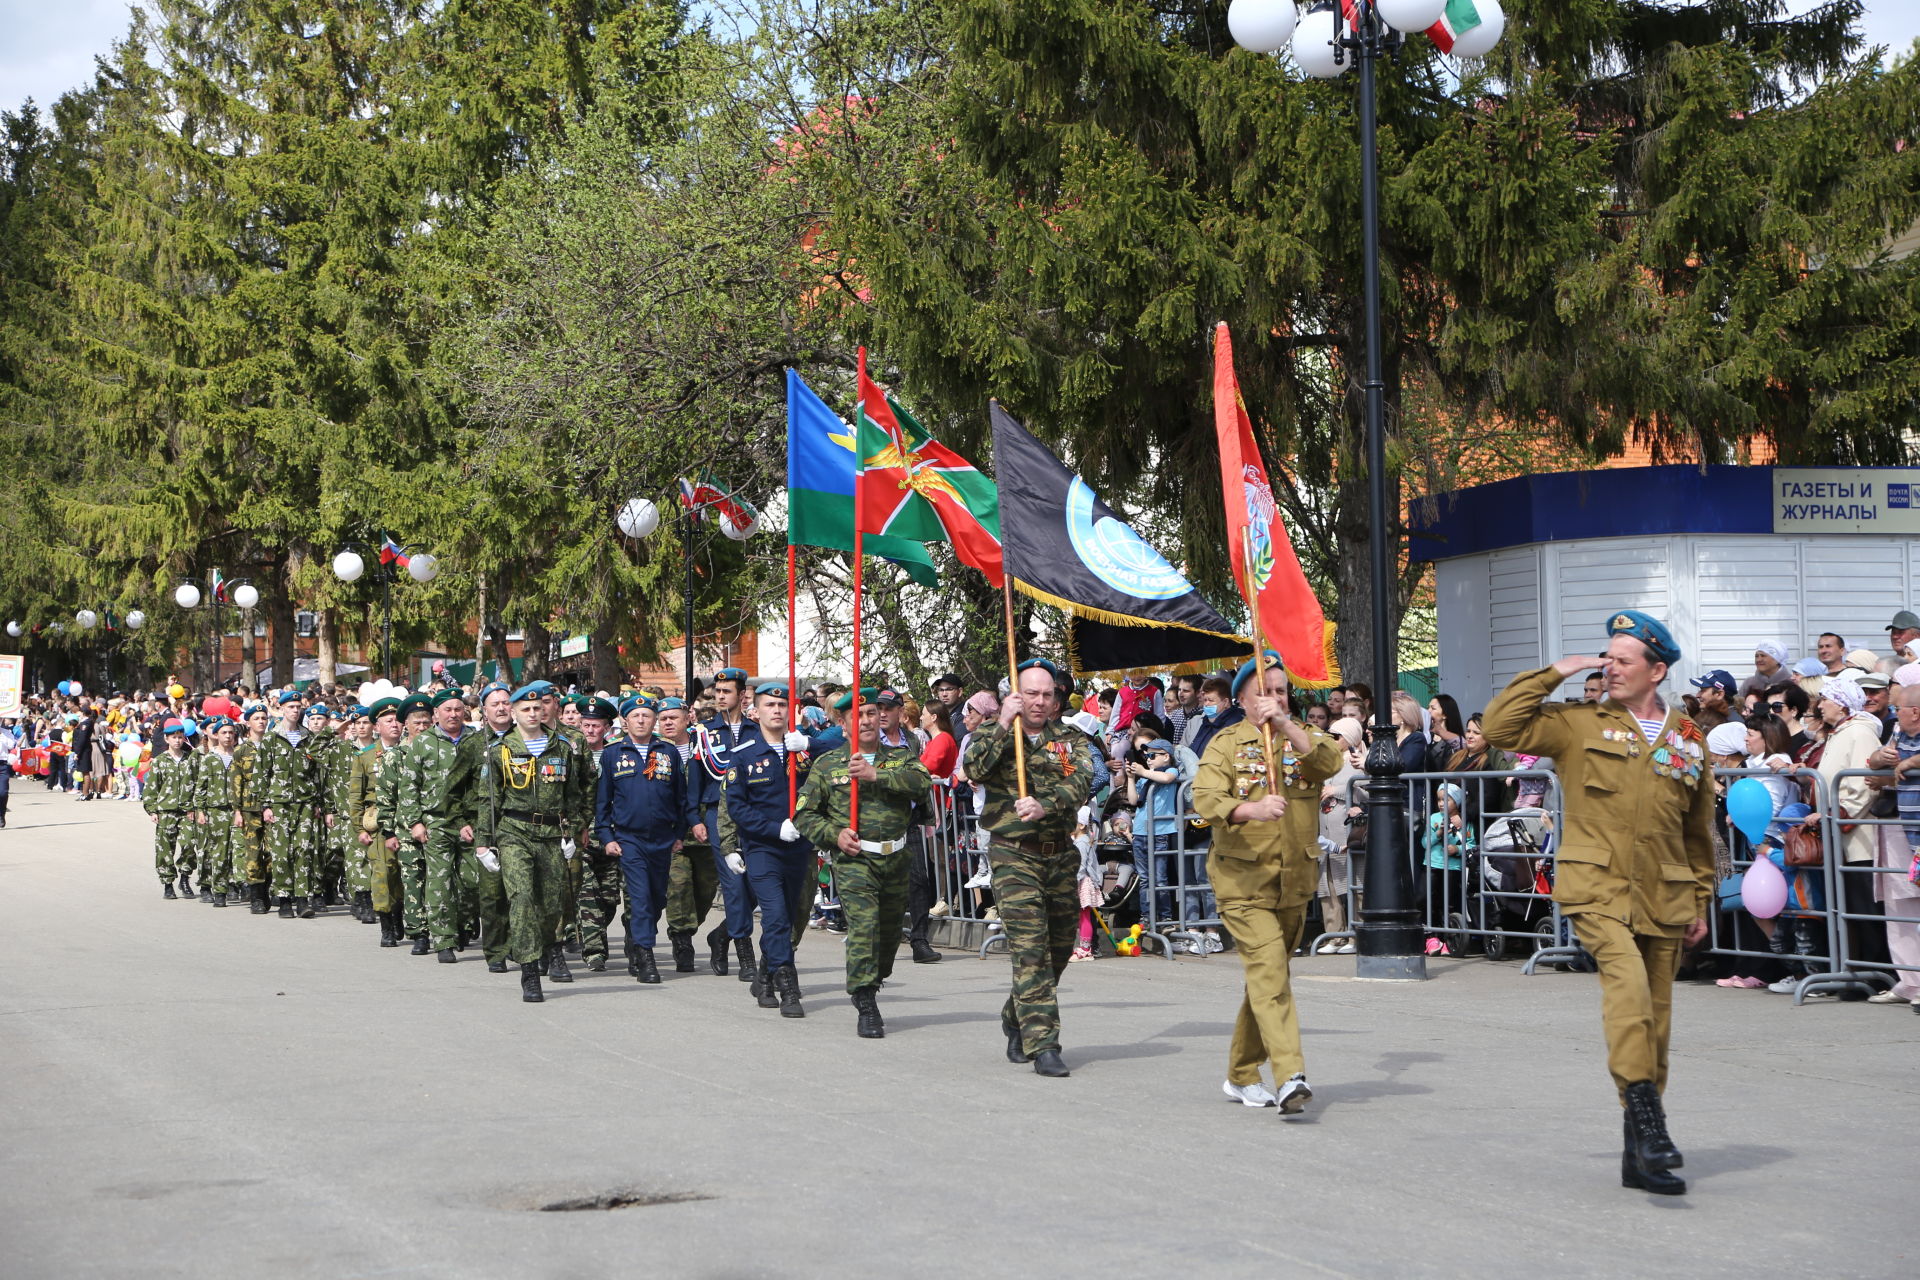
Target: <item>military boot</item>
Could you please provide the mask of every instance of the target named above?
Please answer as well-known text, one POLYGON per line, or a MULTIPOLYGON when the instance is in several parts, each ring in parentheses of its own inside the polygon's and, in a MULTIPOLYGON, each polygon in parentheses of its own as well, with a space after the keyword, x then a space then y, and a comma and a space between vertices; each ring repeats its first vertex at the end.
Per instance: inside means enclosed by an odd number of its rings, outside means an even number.
POLYGON ((690 973, 695 971, 695 950, 691 933, 683 933, 669 932, 669 938, 676 972, 690 973))
POLYGON ((312 918, 315 913, 317 898, 301 897, 296 896, 294 900, 295 914, 300 918, 312 918))
POLYGON ((706 939, 710 955, 709 959, 710 971, 717 976, 727 976, 729 969, 729 942, 723 923, 708 934, 706 939))
POLYGON ((412 936, 413 944, 410 954, 420 956, 431 954, 431 949, 427 935, 423 933, 412 936))
POLYGON ((200 902, 211 905, 213 901, 213 894, 210 887, 203 878, 198 894, 200 902))
POLYGON ((179 878, 178 883, 180 897, 185 900, 193 900, 196 896, 188 874, 183 873, 179 878))
POLYGON ((1032 1061, 1032 1057, 1024 1051, 1022 1034, 1017 1025, 1010 1023, 1003 1018, 1002 1029, 1007 1038, 1007 1056, 1009 1063, 1024 1064, 1032 1061))
POLYGON ((782 965, 773 972, 773 984, 778 994, 778 1005, 781 1015, 788 1018, 801 1018, 806 1015, 801 1003, 796 967, 789 965, 782 965))
POLYGON ((1684 1160, 1667 1133, 1661 1100, 1654 1084, 1649 1080, 1628 1085, 1625 1098, 1627 1132, 1632 1142, 1636 1159, 1643 1169, 1661 1171, 1683 1167, 1684 1160))
POLYGON ((759 1007, 770 1009, 779 1008, 781 1003, 776 982, 776 973, 763 964, 753 973, 749 991, 755 998, 759 1007))
POLYGON ((446 964, 453 964, 458 962, 458 957, 455 951, 450 948, 442 948, 437 953, 437 959, 439 963, 446 964))
POLYGON ((521 983, 524 1002, 534 1003, 543 1002, 544 996, 541 988, 540 975, 536 966, 524 963, 521 967, 521 983))
POLYGON ((1639 1157, 1636 1131, 1630 1111, 1623 1117, 1624 1145, 1621 1180, 1623 1187, 1642 1190, 1656 1195, 1675 1196, 1686 1194, 1687 1184, 1683 1179, 1665 1170, 1646 1166, 1639 1157))
POLYGON ((221 892, 213 895, 212 902, 213 907, 224 908, 228 905, 226 893, 221 892))
POLYGON ((293 919, 293 899, 289 896, 282 896, 278 897, 278 916, 283 919, 293 919))
POLYGON ((250 914, 266 914, 270 911, 268 888, 263 882, 249 886, 250 914))
POLYGON ((380 930, 379 945, 383 948, 390 948, 399 946, 401 932, 396 912, 379 912, 378 920, 380 930))
POLYGON ((884 1024, 877 1006, 875 988, 864 987, 851 993, 851 1000, 858 1012, 857 1033, 860 1038, 883 1038, 885 1034, 884 1024))
MULTIPOLYGON (((732 943, 738 960, 739 981, 752 983, 756 975, 755 957, 751 938, 735 938, 732 943)), ((756 989, 755 996, 759 994, 756 989)))
POLYGON ((174 882, 172 880, 162 881, 163 893, 163 897, 168 900, 173 900, 177 899, 177 894, 174 882))
POLYGON ((937 963, 942 960, 941 954, 924 939, 913 939, 911 943, 911 952, 912 962, 920 964, 937 963))
POLYGON ((547 963, 547 976, 557 983, 572 983, 574 979, 567 962, 564 946, 557 944, 549 948, 547 963))
POLYGON ((662 981, 652 949, 634 946, 630 946, 630 963, 633 975, 638 983, 649 985, 658 985, 662 981))

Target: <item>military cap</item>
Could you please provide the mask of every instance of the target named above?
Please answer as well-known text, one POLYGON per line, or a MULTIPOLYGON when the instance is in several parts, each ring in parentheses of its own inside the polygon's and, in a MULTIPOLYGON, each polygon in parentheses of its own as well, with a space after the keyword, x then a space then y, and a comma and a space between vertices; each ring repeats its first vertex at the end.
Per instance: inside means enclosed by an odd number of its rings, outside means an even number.
POLYGON ((744 685, 748 678, 748 673, 742 668, 730 666, 719 669, 714 673, 711 683, 716 683, 723 680, 730 680, 738 682, 744 685))
POLYGON ((536 699, 552 688, 551 683, 544 681, 535 681, 512 691, 510 698, 510 703, 515 704, 531 699, 536 699))
POLYGON ((340 714, 342 719, 349 720, 362 718, 367 714, 366 709, 356 704, 349 704, 340 714))
POLYGON ((680 697, 666 697, 659 701, 657 710, 662 712, 672 710, 685 710, 687 703, 680 697))
POLYGON ((282 706, 290 702, 298 701, 301 696, 298 692, 292 689, 281 690, 275 699, 276 706, 282 706))
POLYGON ((1864 690, 1875 690, 1888 688, 1891 683, 1889 676, 1879 671, 1858 672, 1854 677, 1855 683, 1864 690))
POLYGON ((607 699, 595 697, 583 700, 582 717, 610 723, 616 718, 616 709, 613 703, 607 699))
POLYGON ((333 718, 333 711, 324 703, 316 702, 305 709, 304 716, 308 717, 317 716, 328 719, 333 718))
POLYGON ((756 696, 763 696, 775 698, 782 701, 788 701, 790 696, 788 685, 783 681, 765 681, 756 687, 755 692, 756 696))
POLYGON ((376 721, 388 714, 400 715, 402 704, 400 699, 392 697, 386 697, 374 701, 367 709, 367 713, 371 719, 376 721))
POLYGON ((245 704, 242 713, 242 718, 248 718, 257 713, 265 713, 268 709, 264 703, 259 701, 253 701, 245 704))
POLYGON ((1018 664, 1018 671, 1022 672, 1036 667, 1047 671, 1053 678, 1056 684, 1062 687, 1070 694, 1075 688, 1075 681, 1055 664, 1046 659, 1035 657, 1018 664))
POLYGON ((432 702, 428 695, 416 692, 401 700, 399 706, 399 713, 403 719, 409 716, 415 711, 432 712, 432 702))
POLYGON ((162 724, 162 735, 179 733, 183 735, 186 731, 186 726, 181 720, 170 718, 162 724))
POLYGON ((495 680, 481 687, 476 696, 477 700, 482 702, 496 692, 504 692, 511 695, 512 689, 506 682, 495 680))
MULTIPOLYGON (((1246 682, 1251 679, 1255 672, 1255 659, 1250 658, 1238 668, 1230 686, 1232 696, 1237 698, 1246 682)), ((1284 665, 1279 654, 1270 648, 1264 651, 1264 667, 1269 668, 1279 667, 1284 670, 1284 665)))
POLYGON ((644 709, 650 711, 657 711, 657 703, 650 695, 642 694, 633 694, 623 699, 619 705, 619 714, 622 719, 633 711, 644 709))
POLYGON ((1650 657, 1655 661, 1670 665, 1679 662, 1681 651, 1668 628, 1658 620, 1639 610, 1623 610, 1611 616, 1606 627, 1609 636, 1626 635, 1641 641, 1648 649, 1650 657))
POLYGON ((464 694, 458 687, 449 687, 432 695, 431 706, 436 709, 448 701, 460 701, 464 704, 465 699, 464 694))
POLYGON ((210 733, 224 727, 235 727, 235 722, 224 715, 216 715, 205 718, 200 724, 203 731, 210 733))
MULTIPOLYGON (((861 706, 878 705, 878 691, 872 687, 864 687, 859 690, 861 706)), ((853 706, 853 691, 849 690, 840 695, 833 703, 834 709, 843 711, 848 710, 853 706)))
POLYGON ((874 696, 873 700, 877 706, 889 706, 893 707, 904 706, 905 700, 898 691, 890 687, 882 687, 874 696))

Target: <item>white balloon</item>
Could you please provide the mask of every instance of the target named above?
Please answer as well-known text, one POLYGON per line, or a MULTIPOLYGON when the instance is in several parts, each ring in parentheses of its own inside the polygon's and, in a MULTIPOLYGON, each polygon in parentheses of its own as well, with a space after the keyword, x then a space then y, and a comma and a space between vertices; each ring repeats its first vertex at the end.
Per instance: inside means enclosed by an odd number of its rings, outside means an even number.
POLYGON ((17 638, 23 634, 23 626, 17 621, 9 621, 6 627, 7 633, 10 637, 17 638))
POLYGON ((1341 75, 1348 64, 1346 60, 1336 61, 1336 54, 1340 52, 1333 43, 1336 33, 1335 12, 1331 7, 1312 10, 1300 18, 1291 43, 1293 58, 1302 71, 1315 78, 1328 79, 1341 75))
POLYGON ((98 622, 98 615, 92 609, 81 609, 76 614, 75 618, 76 622, 82 630, 92 629, 98 622))
POLYGON ((341 582, 350 583, 357 581, 364 573, 365 563, 359 554, 349 549, 340 552, 332 559, 332 571, 341 582))
POLYGON ((1415 32, 1424 31, 1440 19, 1445 10, 1447 0, 1375 0, 1375 7, 1381 18, 1390 26, 1402 32, 1415 32))
POLYGON ((416 581, 424 583, 430 581, 436 576, 438 567, 437 558, 427 553, 422 552, 411 555, 407 567, 407 572, 416 581))
POLYGON ((1503 35, 1507 17, 1496 0, 1475 0, 1482 20, 1480 24, 1459 34, 1449 54, 1456 58, 1477 58, 1491 52, 1503 35))
POLYGON ((136 609, 128 612, 124 620, 126 627, 130 630, 137 630, 143 627, 146 621, 146 616, 143 611, 136 609))
POLYGON ((616 523, 623 535, 632 538, 639 539, 647 537, 657 529, 659 524, 659 510, 652 501, 642 498, 635 498, 628 501, 617 514, 616 523))
POLYGON ((376 685, 372 682, 363 682, 358 688, 355 695, 357 703, 363 707, 369 707, 380 697, 376 685))
POLYGON ((77 694, 84 692, 82 683, 78 680, 70 680, 69 685, 70 693, 77 694))
POLYGON ((177 588, 174 594, 175 604, 184 609, 192 609, 197 607, 201 600, 201 593, 196 585, 192 583, 184 583, 177 588))
POLYGON ((243 609, 253 609, 259 602, 260 597, 258 590, 252 584, 244 583, 236 588, 233 593, 233 600, 235 605, 243 609))
POLYGON ((1232 0, 1227 17, 1229 29, 1233 38, 1241 47, 1260 53, 1275 53, 1285 48, 1294 31, 1298 17, 1293 0, 1232 0))

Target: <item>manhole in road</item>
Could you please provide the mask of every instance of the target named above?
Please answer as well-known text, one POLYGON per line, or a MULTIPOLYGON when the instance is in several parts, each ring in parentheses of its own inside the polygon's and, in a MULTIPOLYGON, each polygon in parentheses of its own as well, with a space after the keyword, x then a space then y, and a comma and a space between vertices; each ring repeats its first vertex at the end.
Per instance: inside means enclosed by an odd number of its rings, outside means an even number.
POLYGON ((716 1197, 696 1192, 648 1192, 631 1189, 620 1189, 599 1193, 563 1198, 535 1206, 540 1212, 563 1212, 606 1211, 637 1207, 649 1207, 711 1200, 716 1197))

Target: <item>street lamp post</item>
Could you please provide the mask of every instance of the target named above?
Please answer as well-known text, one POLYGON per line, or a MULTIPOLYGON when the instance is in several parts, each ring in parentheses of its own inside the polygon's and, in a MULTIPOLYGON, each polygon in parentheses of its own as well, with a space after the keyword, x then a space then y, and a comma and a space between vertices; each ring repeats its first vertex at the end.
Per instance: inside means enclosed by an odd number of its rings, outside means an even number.
MULTIPOLYGON (((703 510, 720 507, 720 500, 695 501, 683 499, 681 517, 684 577, 683 600, 683 626, 684 650, 683 691, 690 703, 692 698, 695 666, 694 643, 694 566, 693 544, 696 526, 703 510)), ((659 527, 658 507, 648 499, 634 497, 621 507, 616 516, 616 524, 624 536, 637 540, 646 538, 659 527)), ((732 540, 743 541, 758 530, 758 518, 751 520, 744 526, 734 524, 722 509, 719 519, 722 532, 732 540)))
MULTIPOLYGON (((1228 15, 1230 32, 1243 47, 1270 54, 1290 44, 1295 63, 1316 79, 1339 76, 1349 61, 1358 64, 1363 262, 1364 403, 1370 536, 1370 594, 1375 700, 1371 747, 1367 758, 1369 819, 1361 911, 1356 928, 1356 976, 1383 979, 1425 979, 1423 940, 1407 838, 1408 785, 1402 780, 1391 710, 1398 665, 1389 648, 1389 613, 1394 559, 1385 450, 1385 392, 1379 264, 1380 223, 1377 160, 1376 63, 1402 46, 1406 32, 1436 29, 1448 11, 1447 0, 1349 0, 1349 6, 1320 4, 1297 17, 1291 0, 1234 0, 1228 15)), ((1463 58, 1489 52, 1505 27, 1497 0, 1476 0, 1473 26, 1443 26, 1450 51, 1463 58)))
MULTIPOLYGON (((389 555, 388 551, 398 552, 398 548, 390 543, 379 559, 382 596, 381 678, 391 680, 391 590, 394 564, 404 561, 409 576, 419 583, 429 582, 437 576, 438 558, 424 552, 409 555, 399 554, 389 555)), ((350 547, 337 553, 331 563, 332 572, 339 581, 349 584, 359 581, 366 568, 364 559, 350 547)))

